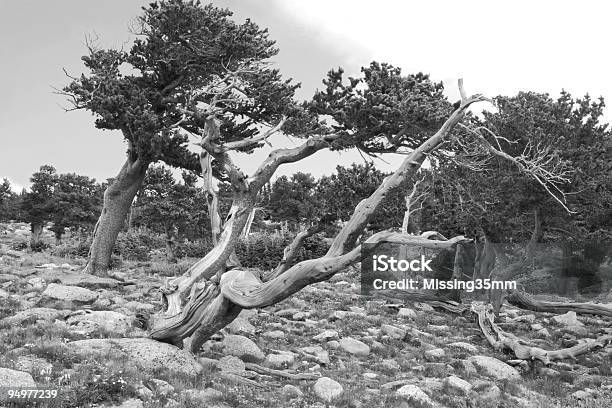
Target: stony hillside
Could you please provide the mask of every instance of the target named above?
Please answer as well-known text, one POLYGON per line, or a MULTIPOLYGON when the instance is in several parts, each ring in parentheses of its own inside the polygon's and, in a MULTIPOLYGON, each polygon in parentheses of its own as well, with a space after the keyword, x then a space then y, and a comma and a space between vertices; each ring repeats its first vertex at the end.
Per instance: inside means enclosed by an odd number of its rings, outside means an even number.
MULTIPOLYGON (((147 315, 161 306, 156 288, 165 278, 163 271, 151 272, 151 264, 126 263, 111 279, 82 275, 83 259, 64 259, 12 250, 5 244, 0 250, 0 386, 58 387, 61 396, 45 405, 55 407, 329 407, 534 407, 612 407, 611 347, 545 367, 510 361, 513 357, 493 351, 470 316, 458 316, 433 309, 426 304, 404 304, 365 299, 357 294, 356 270, 348 270, 328 282, 316 284, 275 307, 262 310, 247 310, 195 356, 183 350, 147 339, 144 324, 147 315)), ((503 307, 499 326, 545 349, 568 347, 583 339, 612 333, 612 318, 532 313, 507 306, 503 307)), ((12 406, 33 406, 26 402, 12 406)))

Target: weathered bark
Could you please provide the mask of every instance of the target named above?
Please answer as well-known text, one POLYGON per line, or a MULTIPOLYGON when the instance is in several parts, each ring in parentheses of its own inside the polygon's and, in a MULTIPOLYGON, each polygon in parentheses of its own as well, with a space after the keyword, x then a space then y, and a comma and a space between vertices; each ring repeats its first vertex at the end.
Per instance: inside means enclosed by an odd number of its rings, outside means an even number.
POLYGON ((572 311, 578 314, 591 314, 612 317, 612 306, 604 304, 588 303, 547 302, 535 300, 530 296, 523 292, 513 291, 505 298, 511 304, 521 308, 538 312, 564 313, 572 311))
POLYGON ((96 275, 105 275, 108 271, 112 252, 115 242, 120 231, 125 225, 125 220, 133 201, 143 182, 149 163, 141 160, 129 154, 127 159, 117 176, 107 188, 104 194, 103 208, 95 228, 93 239, 85 272, 96 275))
POLYGON ((43 229, 43 224, 40 222, 35 222, 31 223, 31 229, 30 246, 31 248, 35 248, 40 245, 43 229))
MULTIPOLYGON (((427 156, 441 144, 463 117, 470 104, 487 99, 477 95, 470 98, 462 97, 461 105, 442 126, 440 130, 406 157, 401 166, 381 184, 373 194, 358 205, 353 215, 334 240, 327 254, 322 258, 300 262, 275 278, 265 283, 251 272, 235 269, 222 273, 220 267, 232 252, 260 191, 281 164, 298 161, 327 146, 336 136, 313 137, 301 146, 291 149, 281 149, 273 151, 254 174, 248 178, 234 166, 222 146, 207 145, 207 139, 203 140, 202 146, 215 157, 226 170, 236 193, 233 206, 218 243, 210 253, 182 276, 169 282, 162 288, 163 300, 169 307, 164 315, 155 315, 151 322, 151 336, 156 339, 177 344, 184 338, 193 334, 191 341, 191 350, 197 350, 204 341, 234 318, 236 307, 241 308, 261 307, 276 303, 306 286, 312 283, 328 279, 341 269, 359 260, 362 249, 354 244, 371 217, 389 193, 416 174, 427 156), (204 279, 210 280, 199 290, 195 283, 204 279), (220 289, 220 294, 215 295, 216 287, 220 289), (202 290, 208 293, 202 297, 202 290)), ((452 240, 437 242, 418 237, 383 232, 372 236, 379 240, 396 239, 392 242, 403 242, 418 239, 425 245, 449 247, 457 243, 452 240)))
POLYGON ((175 244, 176 228, 173 226, 168 226, 165 228, 166 242, 166 258, 167 262, 171 263, 175 263, 177 260, 175 252, 175 244))

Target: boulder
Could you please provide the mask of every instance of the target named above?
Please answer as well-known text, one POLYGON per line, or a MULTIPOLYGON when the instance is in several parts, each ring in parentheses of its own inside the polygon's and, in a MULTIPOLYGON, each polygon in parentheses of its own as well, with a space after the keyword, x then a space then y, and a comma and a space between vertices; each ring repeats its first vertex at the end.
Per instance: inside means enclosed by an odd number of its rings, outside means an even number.
POLYGON ((342 349, 348 353, 360 356, 365 356, 369 355, 370 351, 369 346, 362 342, 351 337, 345 337, 347 338, 342 338, 339 342, 342 349))
POLYGON ((424 354, 425 358, 429 361, 434 361, 442 358, 445 357, 446 353, 445 353, 444 349, 439 348, 435 348, 435 349, 428 350, 424 352, 424 354))
POLYGON ((433 407, 434 403, 426 393, 417 386, 412 384, 407 384, 398 389, 395 393, 397 396, 407 400, 415 402, 419 404, 423 407, 433 407))
POLYGON ((393 339, 401 340, 406 336, 407 332, 404 330, 400 328, 390 325, 386 324, 382 324, 384 325, 381 325, 381 331, 388 336, 393 339))
POLYGON ((325 341, 334 340, 339 338, 339 335, 337 331, 333 330, 326 330, 321 333, 313 337, 314 340, 321 341, 325 341))
POLYGON ((226 328, 230 334, 255 334, 255 327, 247 320, 243 318, 239 317, 231 322, 226 328))
POLYGON ((84 334, 90 334, 97 330, 102 329, 120 335, 125 335, 129 328, 132 327, 134 320, 134 316, 127 316, 114 311, 83 311, 79 314, 69 317, 66 322, 71 328, 73 331, 84 334))
POLYGON ((342 395, 344 390, 341 384, 332 379, 328 377, 320 377, 316 382, 313 387, 314 394, 321 399, 329 403, 334 399, 342 395))
POLYGON ((101 277, 89 274, 78 272, 71 272, 64 270, 59 270, 47 270, 39 272, 38 275, 43 278, 48 282, 53 282, 68 286, 77 286, 90 289, 107 288, 115 288, 124 283, 122 281, 106 277, 101 277))
POLYGON ((0 387, 35 387, 36 385, 33 379, 31 374, 23 371, 19 371, 0 367, 0 387))
POLYGON ((567 326, 584 326, 584 324, 577 319, 577 315, 574 311, 570 311, 562 315, 558 315, 551 318, 556 323, 560 325, 567 326))
POLYGON ((88 289, 76 286, 69 286, 52 283, 50 283, 42 294, 44 296, 52 299, 83 303, 89 303, 95 301, 98 297, 98 293, 92 291, 88 289))
POLYGON ((282 369, 287 368, 291 366, 295 363, 295 354, 288 352, 277 354, 270 354, 266 356, 265 363, 268 366, 275 369, 282 369))
POLYGON ((304 395, 302 391, 297 387, 293 385, 287 384, 282 389, 282 393, 285 397, 289 399, 298 398, 302 397, 304 395))
POLYGON ((114 353, 120 357, 127 359, 140 367, 147 372, 151 372, 158 370, 173 371, 187 376, 194 377, 201 372, 202 367, 196 360, 192 354, 187 351, 178 348, 172 345, 145 338, 123 338, 119 339, 93 339, 76 341, 66 344, 79 355, 86 356, 93 354, 97 354, 106 355, 114 353))
POLYGON ((330 360, 329 359, 329 353, 320 346, 307 346, 309 347, 304 347, 299 350, 308 356, 312 356, 318 363, 323 364, 329 364, 330 360))
POLYGON ((473 354, 477 353, 479 348, 474 345, 464 342, 454 342, 449 344, 448 343, 448 347, 457 349, 468 352, 468 353, 473 354))
POLYGON ((253 341, 243 336, 237 335, 226 335, 222 342, 222 346, 224 354, 232 355, 238 357, 244 361, 253 362, 260 362, 265 359, 265 355, 261 350, 253 341))
POLYGON ((467 394, 471 390, 472 386, 469 382, 457 376, 451 375, 444 380, 444 385, 451 390, 463 394, 467 394))
POLYGON ((486 356, 472 356, 466 360, 472 363, 480 374, 500 380, 517 380, 521 378, 520 374, 516 369, 501 361, 495 358, 486 356))
POLYGON ((51 308, 32 308, 18 312, 14 315, 6 318, 2 320, 3 323, 16 324, 20 324, 26 320, 32 319, 35 320, 43 320, 52 321, 60 317, 64 317, 68 313, 71 311, 67 310, 64 311, 51 308))
POLYGON ((397 314, 398 319, 399 318, 406 319, 413 319, 413 320, 417 318, 417 314, 416 313, 413 309, 409 308, 400 308, 397 314))
POLYGON ((237 357, 233 356, 224 356, 218 361, 216 365, 221 371, 226 372, 241 373, 245 371, 245 364, 242 360, 237 357))

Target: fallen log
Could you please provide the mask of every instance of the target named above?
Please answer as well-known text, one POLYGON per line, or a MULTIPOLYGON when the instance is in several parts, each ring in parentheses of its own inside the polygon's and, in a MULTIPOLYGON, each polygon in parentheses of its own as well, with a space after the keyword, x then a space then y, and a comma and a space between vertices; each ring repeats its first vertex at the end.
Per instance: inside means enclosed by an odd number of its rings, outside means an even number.
POLYGON ((520 308, 540 312, 548 312, 560 314, 565 313, 569 311, 573 311, 578 314, 591 314, 612 317, 612 305, 592 303, 586 303, 554 302, 538 301, 527 294, 523 292, 516 291, 512 291, 507 295, 506 299, 509 303, 520 308))

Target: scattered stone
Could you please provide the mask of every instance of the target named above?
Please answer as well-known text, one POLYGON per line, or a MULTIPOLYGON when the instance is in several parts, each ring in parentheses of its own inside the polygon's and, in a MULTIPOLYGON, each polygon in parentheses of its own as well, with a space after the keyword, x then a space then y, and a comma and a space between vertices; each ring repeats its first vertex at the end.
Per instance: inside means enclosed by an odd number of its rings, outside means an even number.
POLYGON ((299 398, 303 396, 304 395, 302 391, 297 387, 293 385, 287 384, 282 389, 282 393, 286 398, 290 399, 299 398))
POLYGON ((237 373, 235 372, 241 373, 245 371, 245 364, 242 360, 237 357, 233 356, 224 356, 217 362, 216 366, 223 372, 232 372, 237 373))
POLYGON ((5 299, 9 298, 10 294, 6 291, 2 289, 0 289, 0 299, 5 299))
POLYGON ((379 374, 368 372, 362 374, 363 378, 364 378, 368 380, 373 380, 377 378, 379 374))
POLYGON ((467 361, 471 362, 476 368, 480 374, 500 380, 515 380, 520 379, 520 374, 516 369, 501 361, 495 358, 486 356, 473 356, 467 359, 467 361))
POLYGON ((273 331, 269 331, 262 333, 262 335, 264 338, 275 339, 282 339, 286 337, 285 333, 283 331, 279 330, 275 330, 273 331))
POLYGON ((463 394, 467 394, 471 390, 472 386, 468 381, 466 381, 459 377, 452 375, 444 379, 444 385, 450 389, 463 394))
POLYGON ((134 316, 127 316, 114 311, 95 311, 87 310, 81 312, 68 318, 66 322, 74 332, 85 334, 90 334, 97 330, 102 329, 121 335, 125 335, 134 322, 134 316))
POLYGON ((42 294, 43 296, 54 299, 66 301, 86 303, 92 302, 98 298, 98 294, 88 289, 76 286, 69 286, 52 283, 47 286, 47 287, 42 294))
POLYGON ((344 391, 342 385, 328 377, 320 377, 313 386, 313 390, 316 395, 323 400, 329 403, 334 399, 340 396, 344 391))
POLYGON ((288 318, 290 318, 295 314, 301 311, 297 309, 284 309, 276 312, 273 314, 279 317, 288 318))
POLYGON ((319 346, 310 346, 299 349, 308 356, 312 356, 318 363, 323 364, 329 364, 330 362, 329 357, 329 353, 319 346))
POLYGON ((407 384, 398 389, 395 393, 396 395, 405 399, 414 401, 424 407, 433 407, 434 403, 426 393, 417 386, 412 384, 407 384))
POLYGON ((417 318, 417 314, 416 313, 413 309, 409 308, 400 308, 397 314, 398 319, 399 318, 408 319, 413 319, 413 320, 417 318))
POLYGON ((325 331, 313 337, 314 340, 321 341, 326 341, 336 339, 340 338, 339 337, 338 332, 334 330, 325 330, 325 331))
POLYGON ((341 348, 348 353, 360 356, 365 356, 369 355, 370 351, 369 346, 362 342, 351 337, 345 337, 347 338, 342 338, 339 342, 341 348))
POLYGON ((46 285, 46 281, 43 278, 39 277, 34 277, 27 280, 27 283, 32 286, 33 289, 38 291, 44 289, 46 285))
POLYGON ((384 325, 381 325, 381 331, 387 335, 391 338, 399 340, 401 340, 407 335, 406 331, 400 328, 390 325, 386 324, 382 324, 384 325))
POLYGON ((481 406, 496 405, 501 397, 501 391, 496 384, 484 381, 486 382, 478 382, 473 388, 473 392, 471 394, 477 402, 476 406, 481 406))
POLYGON ((211 406, 207 403, 213 402, 223 397, 223 393, 219 391, 212 388, 207 388, 203 390, 193 389, 183 390, 182 394, 185 398, 193 403, 200 404, 200 406, 211 406))
MULTIPOLYGON (((149 311, 153 311, 156 307, 154 305, 137 301, 129 301, 123 305, 123 307, 133 312, 149 311)), ((111 302, 107 299, 103 299, 109 301, 109 306, 111 302)))
POLYGON ((300 311, 292 315, 292 319, 298 321, 302 321, 308 319, 311 315, 311 313, 310 312, 306 312, 300 311))
POLYGON ((36 385, 33 379, 31 374, 23 371, 19 371, 0 367, 0 387, 35 387, 36 385))
POLYGON ((219 362, 218 360, 210 358, 204 357, 200 357, 197 361, 203 368, 211 370, 218 368, 219 362))
POLYGON ((538 324, 533 324, 531 325, 531 329, 534 331, 538 331, 543 329, 544 327, 543 328, 542 324, 536 323, 538 324))
POLYGON ((14 315, 6 318, 2 320, 3 323, 20 324, 26 320, 30 319, 52 321, 60 317, 64 317, 64 316, 71 311, 64 311, 51 308, 32 308, 18 312, 14 315))
POLYGON ((50 373, 53 368, 53 365, 43 358, 38 357, 34 355, 20 355, 16 360, 14 368, 15 370, 27 372, 31 374, 35 374, 39 375, 43 373, 50 373))
POLYGON ((434 308, 430 305, 426 303, 414 303, 414 307, 415 307, 420 310, 426 312, 433 312, 434 310, 434 308))
POLYGON ((131 398, 127 400, 126 400, 119 405, 113 405, 108 408, 143 408, 144 406, 143 401, 139 399, 135 398, 131 398))
POLYGON ((255 334, 255 328, 248 320, 239 317, 234 320, 226 327, 230 334, 250 334, 252 335, 255 334))
POLYGON ((556 323, 560 325, 569 326, 584 326, 584 324, 577 319, 577 315, 574 311, 570 311, 562 315, 558 315, 551 318, 556 323))
POLYGON ((149 382, 153 391, 159 396, 166 397, 173 393, 175 389, 172 385, 165 381, 160 379, 151 379, 149 382))
POLYGON ((282 369, 287 368, 291 366, 295 363, 295 354, 288 352, 284 353, 278 354, 270 354, 266 356, 265 363, 269 367, 277 369, 282 369))
POLYGON ((591 393, 584 390, 579 390, 571 394, 571 398, 572 397, 579 400, 584 400, 588 399, 591 395, 591 393))
POLYGON ((435 349, 425 351, 424 354, 425 358, 429 361, 434 361, 442 358, 446 356, 444 349, 439 348, 435 348, 435 349))
POLYGON ((477 349, 479 348, 474 345, 464 342, 453 342, 448 345, 448 347, 459 349, 463 351, 465 351, 471 354, 476 354, 479 350, 477 349))
POLYGON ((326 343, 327 346, 332 349, 336 349, 340 348, 340 344, 339 342, 335 340, 331 340, 326 343))
POLYGON ((79 355, 87 357, 92 354, 96 354, 107 355, 112 353, 116 353, 139 366, 147 372, 153 372, 157 370, 173 371, 189 377, 194 377, 201 372, 202 367, 188 351, 182 350, 172 345, 146 338, 121 338, 117 339, 90 339, 70 342, 67 345, 79 355))
POLYGON ((385 359, 380 363, 381 369, 393 372, 396 372, 401 370, 401 366, 400 365, 396 360, 390 359, 385 359))
POLYGON ((222 342, 223 351, 224 353, 238 357, 244 361, 251 362, 260 362, 265 359, 265 355, 261 350, 253 341, 243 336, 237 335, 226 335, 222 342))

